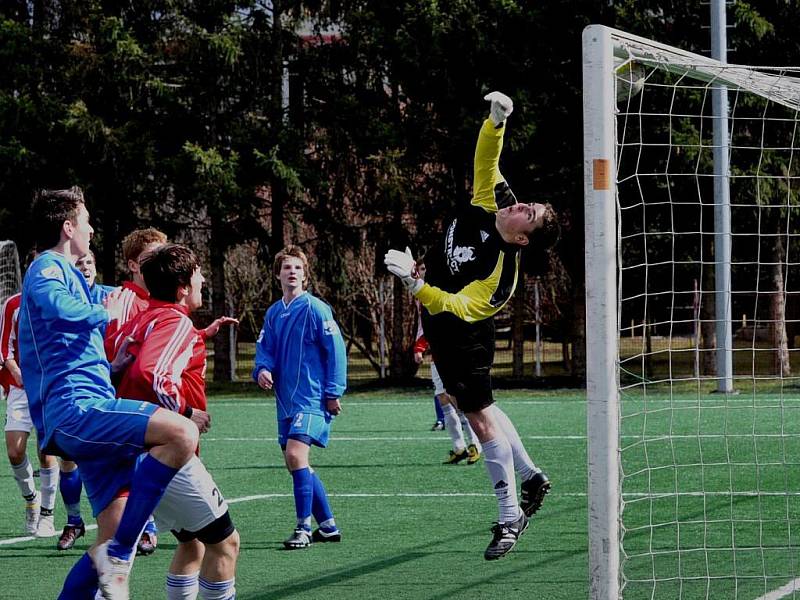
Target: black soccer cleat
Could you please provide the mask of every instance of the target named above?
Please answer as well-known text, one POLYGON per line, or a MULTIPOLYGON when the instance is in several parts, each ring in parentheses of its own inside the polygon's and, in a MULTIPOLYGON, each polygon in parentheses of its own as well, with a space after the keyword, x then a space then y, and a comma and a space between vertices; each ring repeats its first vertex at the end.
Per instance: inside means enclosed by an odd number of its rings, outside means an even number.
POLYGON ((83 522, 78 525, 66 525, 63 530, 55 548, 60 551, 64 551, 73 548, 77 539, 85 535, 85 526, 83 522))
POLYGON ((542 506, 544 498, 549 492, 551 488, 551 483, 548 478, 543 472, 539 472, 530 479, 522 482, 521 487, 521 498, 520 507, 526 516, 530 517, 536 513, 542 506))
POLYGON ((448 457, 444 460, 442 464, 457 464, 462 461, 468 459, 469 454, 466 448, 457 453, 452 450, 449 451, 448 457))
POLYGON ((293 550, 307 548, 312 544, 312 533, 301 527, 296 528, 291 536, 283 542, 284 546, 287 550, 293 550))
POLYGON ((326 532, 320 528, 317 529, 312 532, 312 538, 313 542, 317 542, 321 543, 332 542, 336 543, 341 542, 342 537, 340 530, 336 529, 330 532, 326 532))
POLYGON ((136 555, 147 556, 153 554, 157 547, 157 536, 154 532, 144 531, 141 535, 137 544, 136 555))
POLYGON ((484 556, 485 560, 496 560, 501 558, 513 549, 518 540, 528 527, 528 517, 523 513, 517 521, 509 523, 495 523, 491 530, 493 534, 493 538, 485 551, 484 556))

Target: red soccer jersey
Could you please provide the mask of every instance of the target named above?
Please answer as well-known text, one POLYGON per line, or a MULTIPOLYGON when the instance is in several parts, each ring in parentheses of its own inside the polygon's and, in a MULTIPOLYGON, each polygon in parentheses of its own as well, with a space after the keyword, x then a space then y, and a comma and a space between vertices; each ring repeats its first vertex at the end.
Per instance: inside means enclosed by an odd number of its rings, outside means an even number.
POLYGON ((205 411, 207 407, 205 388, 206 354, 204 335, 194 327, 186 308, 176 304, 151 299, 150 308, 127 323, 120 330, 114 350, 109 356, 110 361, 126 337, 134 338, 127 349, 136 359, 127 367, 117 388, 118 397, 150 401, 170 410, 184 414, 187 406, 205 411))
POLYGON ((121 328, 139 314, 148 309, 150 298, 148 292, 131 281, 125 281, 118 292, 110 294, 107 301, 107 307, 109 311, 115 313, 119 310, 120 318, 110 321, 106 329, 105 338, 105 349, 107 355, 112 355, 117 344, 117 337, 121 328))
MULTIPOLYGON (((21 297, 21 293, 17 293, 7 298, 3 305, 0 315, 0 359, 4 364, 7 360, 12 359, 18 362, 18 319, 21 297)), ((17 386, 16 382, 8 370, 4 368, 0 372, 0 385, 7 394, 11 386, 17 386)))

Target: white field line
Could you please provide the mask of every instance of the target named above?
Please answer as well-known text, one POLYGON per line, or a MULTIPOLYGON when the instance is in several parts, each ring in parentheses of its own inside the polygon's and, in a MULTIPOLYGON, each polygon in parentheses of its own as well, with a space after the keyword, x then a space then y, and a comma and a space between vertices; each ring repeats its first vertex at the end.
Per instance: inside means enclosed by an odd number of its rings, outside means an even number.
POLYGON ((800 591, 800 578, 797 578, 789 583, 758 598, 755 600, 779 600, 793 594, 795 592, 800 591))
MULTIPOLYGON (((495 497, 492 493, 443 492, 421 493, 409 493, 400 492, 396 493, 328 493, 329 497, 358 499, 365 498, 442 498, 465 497, 495 497)), ((253 501, 275 499, 294 498, 293 493, 269 493, 227 499, 228 504, 234 504, 253 501)), ((11 545, 42 539, 32 536, 0 539, 0 546, 11 545)), ((567 497, 586 498, 586 493, 563 493, 559 496, 567 497)), ((97 524, 86 524, 86 531, 97 529, 97 524)))
MULTIPOLYGON (((623 403, 632 404, 636 403, 686 405, 703 409, 720 408, 737 404, 753 405, 761 409, 765 403, 775 403, 787 405, 800 403, 800 396, 750 396, 744 395, 730 396, 722 400, 714 398, 713 401, 703 396, 697 397, 688 397, 677 393, 673 398, 668 397, 622 398, 623 403)), ((346 395, 342 401, 343 407, 364 408, 374 408, 408 406, 423 406, 427 407, 432 404, 432 400, 418 401, 348 401, 346 395)), ((498 404, 503 406, 584 404, 585 399, 578 400, 574 398, 555 400, 498 400, 498 404)), ((275 401, 266 402, 227 400, 211 400, 210 406, 243 407, 275 407, 275 401)))
MULTIPOLYGON (((433 435, 427 437, 417 436, 354 437, 350 436, 336 437, 331 438, 329 442, 388 442, 392 441, 399 442, 414 442, 421 441, 451 444, 449 437, 433 435)), ((202 437, 200 442, 249 442, 254 441, 273 442, 277 442, 277 437, 202 437)), ((577 435, 573 436, 520 436, 524 439, 537 440, 586 440, 586 435, 577 435)))

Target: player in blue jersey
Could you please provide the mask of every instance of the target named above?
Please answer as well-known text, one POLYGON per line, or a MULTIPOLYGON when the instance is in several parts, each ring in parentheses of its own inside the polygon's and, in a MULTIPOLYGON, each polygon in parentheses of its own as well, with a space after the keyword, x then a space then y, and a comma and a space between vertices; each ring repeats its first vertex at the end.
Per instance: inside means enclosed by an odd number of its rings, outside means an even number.
MULTIPOLYGON (((59 462, 60 471, 59 488, 67 513, 67 522, 56 545, 56 549, 62 551, 72 549, 77 539, 85 535, 85 525, 80 512, 80 499, 82 487, 79 470, 76 463, 62 458, 59 462)), ((90 249, 86 254, 78 258, 75 266, 79 270, 86 280, 89 288, 91 302, 95 304, 103 304, 110 293, 118 288, 101 284, 96 282, 97 273, 95 255, 90 249)))
POLYGON ((76 267, 82 274, 86 280, 89 287, 91 302, 97 304, 104 304, 106 300, 111 293, 120 288, 101 284, 96 281, 97 274, 96 257, 90 249, 86 254, 78 258, 76 262, 76 267))
POLYGON ((92 599, 98 586, 104 599, 127 600, 131 557, 137 538, 175 473, 191 458, 198 442, 198 428, 187 418, 147 402, 117 399, 110 378, 111 368, 104 353, 102 328, 113 316, 103 306, 90 303, 89 285, 73 263, 88 252, 93 231, 80 188, 40 192, 34 206, 38 249, 44 249, 31 264, 24 278, 19 323, 21 366, 24 384, 29 391, 30 412, 43 450, 75 461, 80 466, 83 483, 98 524, 97 541, 67 575, 60 599, 92 599))
POLYGON ((324 487, 317 473, 311 469, 309 461, 310 446, 327 447, 332 419, 341 412, 340 398, 346 389, 346 352, 342 337, 329 305, 306 291, 309 277, 308 259, 298 246, 288 246, 275 256, 273 272, 280 282, 283 296, 267 310, 265 321, 257 342, 253 377, 261 388, 275 390, 278 422, 278 441, 283 451, 286 465, 292 476, 297 522, 294 532, 283 544, 288 550, 308 547, 313 542, 340 542, 341 534, 336 525, 324 487), (311 533, 312 514, 319 527, 311 533))

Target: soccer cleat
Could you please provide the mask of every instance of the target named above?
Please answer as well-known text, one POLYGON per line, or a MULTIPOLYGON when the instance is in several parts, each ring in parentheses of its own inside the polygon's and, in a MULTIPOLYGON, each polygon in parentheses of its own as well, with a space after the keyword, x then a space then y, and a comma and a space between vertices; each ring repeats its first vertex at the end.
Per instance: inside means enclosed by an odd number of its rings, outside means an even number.
POLYGON ((431 428, 431 431, 441 431, 445 429, 445 425, 443 421, 437 420, 435 422, 431 428))
POLYGON ((109 539, 107 541, 89 550, 89 554, 98 575, 98 586, 102 597, 106 600, 129 600, 129 577, 132 561, 122 559, 108 555, 109 539))
POLYGON ((301 527, 296 528, 291 536, 283 542, 285 549, 292 550, 306 548, 312 544, 312 533, 301 527))
POLYGON ((26 501, 25 508, 25 532, 30 535, 35 535, 36 533, 40 516, 40 494, 37 492, 34 498, 30 501, 26 501))
POLYGON ((64 528, 55 548, 60 551, 64 551, 73 548, 77 539, 85 535, 85 526, 82 521, 79 525, 71 525, 67 524, 64 528))
POLYGON ((496 560, 504 556, 513 549, 518 540, 528 527, 528 518, 523 512, 517 521, 510 523, 495 523, 491 530, 493 534, 493 538, 485 551, 484 556, 485 560, 496 560))
POLYGON ((341 542, 341 533, 338 528, 328 532, 325 531, 320 528, 317 529, 312 532, 312 538, 313 542, 318 542, 322 543, 329 542, 341 542))
POLYGON ((528 480, 522 482, 521 487, 521 498, 520 507, 528 518, 538 511, 541 507, 545 496, 551 489, 551 484, 548 478, 543 472, 539 472, 528 480))
POLYGON ((463 449, 457 453, 451 450, 449 453, 448 458, 441 464, 456 464, 468 458, 469 455, 467 449, 463 449))
POLYGON ((468 455, 467 464, 470 465, 474 464, 480 460, 482 454, 478 450, 475 444, 470 444, 467 449, 468 455))
MULTIPOLYGON (((39 523, 38 521, 35 537, 42 538, 52 537, 58 534, 54 525, 54 517, 52 513, 50 514, 40 514, 39 523)), ((45 513, 43 509, 41 513, 45 513)))
POLYGON ((137 555, 149 555, 153 553, 157 547, 157 535, 151 532, 145 531, 141 535, 137 545, 137 555))

